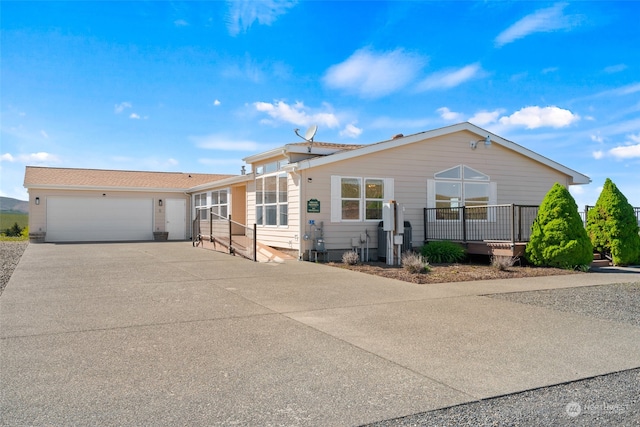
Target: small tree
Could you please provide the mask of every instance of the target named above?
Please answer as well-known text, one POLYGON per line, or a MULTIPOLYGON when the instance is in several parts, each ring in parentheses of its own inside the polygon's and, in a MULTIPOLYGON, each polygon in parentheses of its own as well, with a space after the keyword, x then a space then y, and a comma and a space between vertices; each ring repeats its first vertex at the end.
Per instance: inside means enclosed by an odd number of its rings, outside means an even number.
POLYGON ((568 269, 575 268, 583 268, 591 263, 593 256, 593 248, 582 222, 575 201, 567 189, 557 182, 546 195, 541 204, 536 219, 533 224, 530 240, 526 248, 526 258, 535 265, 557 267, 568 269))
POLYGON ((610 254, 615 265, 628 265, 640 261, 640 237, 638 233, 639 229, 634 210, 625 197, 608 177, 604 184, 603 189, 594 207, 588 211, 586 229, 595 250, 603 254, 610 254))
POLYGON ((9 237, 20 237, 22 233, 22 229, 18 224, 16 221, 13 226, 5 230, 5 235, 9 237))

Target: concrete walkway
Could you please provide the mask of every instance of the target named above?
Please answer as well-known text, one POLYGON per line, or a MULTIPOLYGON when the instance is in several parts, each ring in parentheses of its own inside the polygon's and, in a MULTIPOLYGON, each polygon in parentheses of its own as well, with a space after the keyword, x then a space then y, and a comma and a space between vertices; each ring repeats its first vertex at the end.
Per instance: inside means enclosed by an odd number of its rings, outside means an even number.
POLYGON ((357 425, 640 366, 640 328, 482 296, 486 294, 640 281, 638 273, 595 273, 565 276, 429 285, 410 284, 307 262, 257 263, 193 247, 187 242, 123 244, 29 245, 0 300, 0 424, 5 425, 357 425))

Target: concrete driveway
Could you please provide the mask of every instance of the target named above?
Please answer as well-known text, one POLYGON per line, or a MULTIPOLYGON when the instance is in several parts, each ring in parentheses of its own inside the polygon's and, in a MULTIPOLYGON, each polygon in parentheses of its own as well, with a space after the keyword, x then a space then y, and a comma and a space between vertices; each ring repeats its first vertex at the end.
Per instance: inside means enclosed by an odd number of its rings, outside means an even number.
POLYGON ((0 366, 1 374, 0 423, 10 425, 357 425, 640 366, 640 328, 481 296, 485 294, 639 281, 640 275, 611 273, 430 285, 415 285, 306 262, 260 264, 197 248, 186 242, 160 243, 29 245, 0 300, 0 366))

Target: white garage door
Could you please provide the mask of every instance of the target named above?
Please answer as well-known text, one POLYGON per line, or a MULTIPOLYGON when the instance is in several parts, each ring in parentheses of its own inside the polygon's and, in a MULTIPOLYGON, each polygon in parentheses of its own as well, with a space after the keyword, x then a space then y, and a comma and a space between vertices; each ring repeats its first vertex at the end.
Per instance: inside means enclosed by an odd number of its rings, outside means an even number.
POLYGON ((104 241, 128 241, 153 240, 153 200, 149 198, 141 198, 137 199, 104 197, 98 198, 72 197, 47 197, 47 219, 46 242, 104 241))

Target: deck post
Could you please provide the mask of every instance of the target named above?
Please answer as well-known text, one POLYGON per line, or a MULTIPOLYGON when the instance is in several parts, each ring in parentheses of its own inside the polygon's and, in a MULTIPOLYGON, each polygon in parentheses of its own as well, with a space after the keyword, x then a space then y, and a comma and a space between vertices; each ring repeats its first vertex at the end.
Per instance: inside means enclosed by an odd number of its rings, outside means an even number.
POLYGON ((466 206, 463 206, 462 209, 462 217, 463 237, 463 242, 467 243, 467 229, 466 225, 467 221, 466 216, 467 218, 466 211, 466 206))
POLYGON ((256 262, 257 262, 257 226, 254 222, 253 227, 253 261, 256 262))
POLYGON ((423 225, 424 243, 428 242, 427 241, 428 234, 427 231, 427 223, 428 225, 427 216, 427 208, 423 208, 423 225))
POLYGON ((515 213, 514 204, 511 204, 510 207, 511 218, 510 218, 511 238, 511 242, 513 246, 515 243, 515 213))
POLYGON ((229 253, 232 254, 234 253, 232 242, 232 220, 231 215, 229 215, 228 219, 229 229, 228 227, 229 235, 228 233, 229 239, 229 253))
POLYGON ((213 214, 212 216, 213 207, 209 208, 209 220, 210 242, 213 242, 214 240, 213 235, 212 218, 213 214))
POLYGON ((522 206, 520 205, 518 205, 518 234, 517 238, 520 243, 522 240, 522 206))

